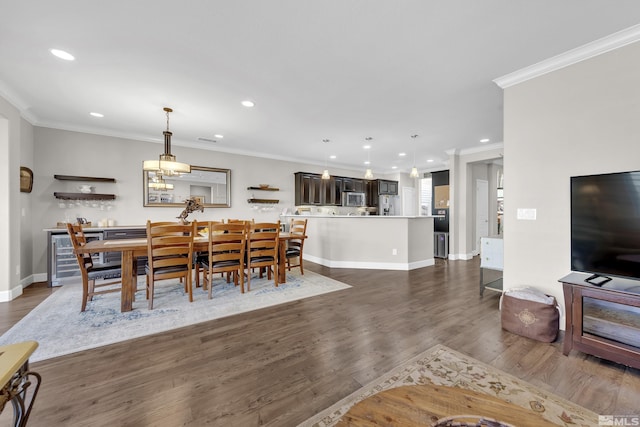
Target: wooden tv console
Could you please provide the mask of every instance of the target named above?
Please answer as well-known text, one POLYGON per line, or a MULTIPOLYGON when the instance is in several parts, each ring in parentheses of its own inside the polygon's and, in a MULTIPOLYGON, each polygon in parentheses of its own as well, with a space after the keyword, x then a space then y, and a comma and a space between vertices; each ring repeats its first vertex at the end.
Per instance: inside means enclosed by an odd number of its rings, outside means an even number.
POLYGON ((635 368, 640 368, 640 281, 618 278, 614 278, 601 286, 594 285, 584 281, 590 275, 581 273, 572 273, 559 280, 563 285, 566 313, 566 326, 562 354, 567 355, 574 349, 635 368))

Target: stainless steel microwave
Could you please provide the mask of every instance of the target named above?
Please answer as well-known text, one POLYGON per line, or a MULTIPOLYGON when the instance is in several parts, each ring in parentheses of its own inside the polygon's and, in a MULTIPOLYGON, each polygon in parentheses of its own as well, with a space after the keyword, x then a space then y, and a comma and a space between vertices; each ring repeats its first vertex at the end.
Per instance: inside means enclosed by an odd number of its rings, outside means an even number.
POLYGON ((362 207, 366 206, 365 193, 361 192, 344 192, 343 195, 342 205, 350 207, 362 207))

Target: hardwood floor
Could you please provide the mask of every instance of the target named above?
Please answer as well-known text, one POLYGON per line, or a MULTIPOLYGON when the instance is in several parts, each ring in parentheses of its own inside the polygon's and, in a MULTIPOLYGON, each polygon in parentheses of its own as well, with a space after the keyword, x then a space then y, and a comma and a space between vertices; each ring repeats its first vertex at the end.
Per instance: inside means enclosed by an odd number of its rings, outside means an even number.
MULTIPOLYGON (((552 344, 539 343, 504 331, 500 328, 499 294, 488 290, 481 299, 478 292, 479 266, 476 259, 471 261, 437 261, 436 266, 410 271, 332 269, 306 262, 304 268, 352 285, 350 289, 298 301, 32 364, 32 369, 43 375, 43 384, 30 420, 29 426, 294 426, 410 358, 436 344, 441 343, 601 414, 637 414, 640 400, 640 371, 573 351, 568 358, 561 354, 561 339, 552 344)), ((0 326, 4 331, 50 293, 50 289, 32 285, 15 301, 0 304, 3 320, 0 326)), ((12 412, 8 407, 2 417, 12 412)))

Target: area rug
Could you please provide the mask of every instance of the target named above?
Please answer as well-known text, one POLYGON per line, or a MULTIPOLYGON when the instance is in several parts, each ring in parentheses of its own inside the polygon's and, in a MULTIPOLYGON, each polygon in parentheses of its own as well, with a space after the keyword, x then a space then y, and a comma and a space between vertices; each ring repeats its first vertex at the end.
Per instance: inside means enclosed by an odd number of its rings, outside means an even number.
MULTIPOLYGON (((144 290, 137 291, 132 312, 120 313, 120 292, 97 295, 88 304, 85 312, 80 312, 82 287, 80 283, 67 284, 55 292, 33 310, 12 328, 0 337, 0 346, 34 339, 40 345, 29 360, 34 362, 152 334, 224 317, 349 288, 350 286, 307 270, 303 276, 296 271, 287 272, 285 283, 275 287, 272 280, 251 278, 251 292, 241 293, 239 288, 221 278, 214 279, 213 296, 211 300, 202 288, 194 288, 194 302, 190 303, 182 285, 176 281, 163 281, 156 285, 153 310, 149 310, 144 290)), ((139 279, 138 289, 144 289, 144 277, 139 279)))
POLYGON ((494 396, 537 413, 545 419, 560 426, 585 427, 598 426, 598 415, 595 413, 536 387, 515 377, 442 345, 436 345, 375 380, 311 418, 299 425, 299 427, 326 427, 335 425, 352 406, 364 399, 381 391, 401 386, 425 384, 458 387, 494 396))

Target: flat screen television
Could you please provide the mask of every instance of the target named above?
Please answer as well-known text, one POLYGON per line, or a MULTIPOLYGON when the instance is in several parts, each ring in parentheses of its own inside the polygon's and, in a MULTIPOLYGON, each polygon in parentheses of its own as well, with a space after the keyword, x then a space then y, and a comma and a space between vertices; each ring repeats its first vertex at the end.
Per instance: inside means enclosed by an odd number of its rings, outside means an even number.
POLYGON ((640 279, 640 171, 571 177, 571 271, 591 273, 592 283, 600 285, 612 276, 640 279))

